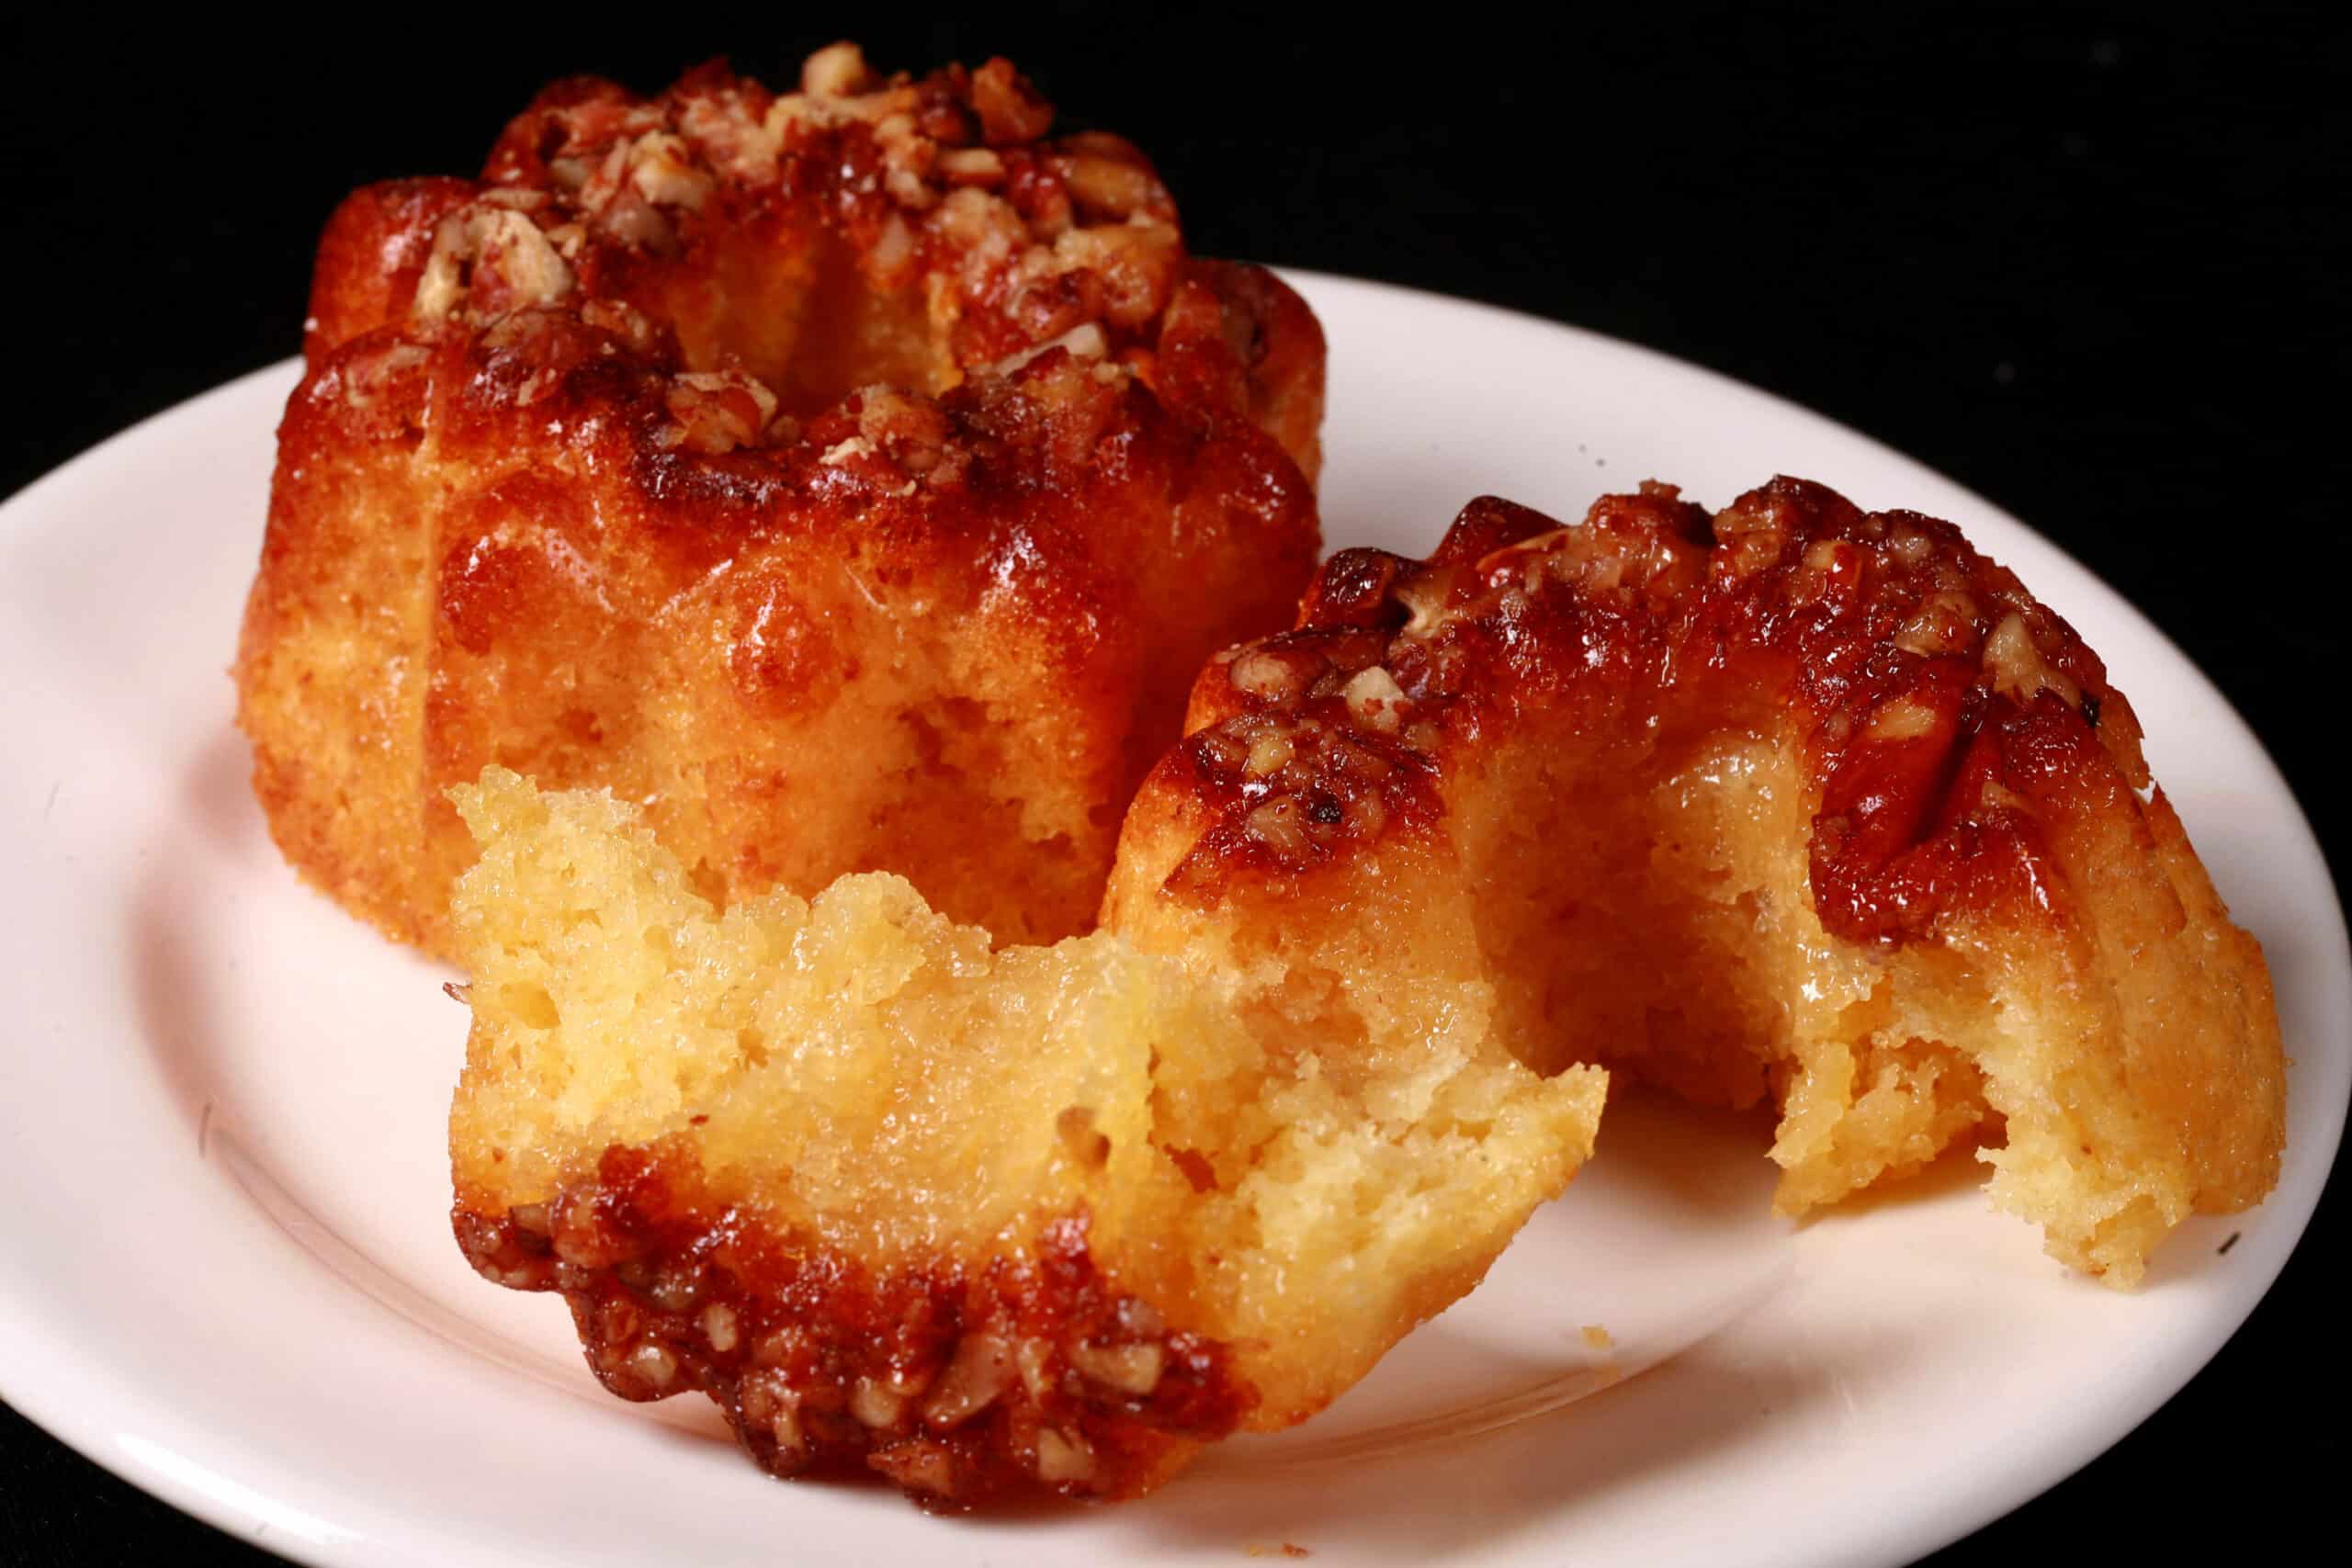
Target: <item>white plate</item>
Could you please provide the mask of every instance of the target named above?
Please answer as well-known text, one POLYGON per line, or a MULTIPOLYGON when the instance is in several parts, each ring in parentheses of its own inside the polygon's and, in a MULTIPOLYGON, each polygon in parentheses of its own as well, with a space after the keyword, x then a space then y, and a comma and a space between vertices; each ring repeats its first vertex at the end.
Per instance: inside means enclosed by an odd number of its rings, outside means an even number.
POLYGON ((12 1010, 0 1063, 0 1393, 68 1442, 185 1509, 295 1557, 325 1563, 1229 1561, 1294 1542, 1325 1562, 1878 1563, 1912 1557, 1996 1517, 2094 1456, 2177 1390, 2239 1324, 2277 1273, 2312 1211, 2342 1129, 2352 1014, 2344 920, 2310 830, 2252 735, 2176 649, 2069 558, 1983 501, 1847 430, 1728 381, 1616 342, 1482 308, 1336 278, 1304 277, 1333 344, 1326 525, 1331 541, 1426 549, 1464 499, 1489 491, 1572 516, 1598 491, 1656 475, 1716 504, 1778 470, 1823 479, 1865 503, 1951 516, 2074 621, 2134 697, 2154 763, 2235 911, 2267 947, 2294 1066, 2284 1183, 2260 1212, 2184 1226, 2133 1297, 2086 1285, 2041 1257, 2032 1230, 1987 1212, 1965 1161, 1943 1165, 1912 1192, 1793 1229, 1768 1216, 1763 1129, 1631 1100, 1611 1105, 1598 1161, 1526 1234, 1477 1293, 1413 1337, 1326 1416, 1296 1433, 1229 1444, 1147 1503, 967 1520, 928 1518, 878 1486, 769 1482, 737 1454, 701 1399, 629 1407, 593 1385, 557 1298, 507 1293, 475 1280, 448 1236, 443 1119, 466 1024, 429 964, 389 946, 297 885, 264 834, 224 673, 260 533, 276 420, 296 372, 284 365, 220 389, 106 444, 0 510, 0 991, 12 1010))

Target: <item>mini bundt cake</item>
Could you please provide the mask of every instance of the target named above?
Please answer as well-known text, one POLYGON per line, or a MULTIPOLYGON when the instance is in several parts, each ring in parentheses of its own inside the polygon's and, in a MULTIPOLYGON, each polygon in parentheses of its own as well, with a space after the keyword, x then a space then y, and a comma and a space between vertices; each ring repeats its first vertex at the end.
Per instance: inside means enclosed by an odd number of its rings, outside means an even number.
POLYGON ((933 1506, 967 1506, 1014 1486, 1124 1497, 1158 1484, 1205 1440, 1304 1420, 1360 1378, 1401 1335, 1474 1286, 1510 1236, 1591 1153, 1606 1065, 1715 1103, 1777 1102, 1782 1207, 1802 1212, 1981 1140, 1997 1202, 2039 1223, 2055 1257, 2120 1286, 2183 1215, 2256 1202, 2277 1179, 2284 1061, 2260 950, 2228 917, 2144 765, 2132 710, 2074 632, 1941 521, 1861 511, 1820 487, 1781 479, 1711 517, 1662 485, 1602 500, 1575 526, 1494 499, 1472 502, 1426 563, 1359 549, 1330 561, 1291 632, 1218 656, 1193 688, 1191 735, 1153 769, 1127 816, 1098 932, 1050 947, 993 946, 885 874, 714 908, 632 806, 598 792, 545 795, 502 769, 454 795, 484 851, 455 900, 473 1025, 451 1125, 458 1237, 486 1278, 566 1296, 597 1375, 627 1398, 705 1391, 767 1469, 869 1465, 933 1506))
POLYGON ((448 886, 471 852, 444 791, 498 763, 637 801, 703 891, 726 899, 774 884, 809 892, 854 869, 901 871, 946 912, 1010 938, 1051 939, 1090 923, 1133 785, 1178 733, 1187 682, 1213 649, 1285 624, 1314 566, 1323 343, 1310 311, 1266 271, 1188 256, 1168 191, 1132 145, 1099 132, 1047 139, 1052 109, 1004 62, 883 81, 845 44, 815 55, 788 96, 707 67, 650 101, 592 80, 553 86, 504 132, 480 182, 433 178, 363 188, 334 215, 318 253, 304 377, 282 423, 268 526, 235 669, 257 792, 286 856, 313 882, 395 936, 446 952, 448 886))
MULTIPOLYGON (((716 910, 633 807, 600 791, 546 795, 495 768, 457 798, 484 852, 458 886, 453 919, 474 1021, 451 1123, 457 1235, 478 1270, 502 1285, 563 1293, 597 1375, 624 1398, 708 1393, 755 1460, 775 1473, 870 1466, 932 1506, 966 1506, 1011 1489, 1128 1497, 1159 1483, 1206 1440, 1304 1420, 1364 1373, 1396 1339, 1473 1286, 1536 1205, 1559 1192, 1591 1147, 1604 1078, 1589 1067, 1541 1077, 1501 1048, 1485 979, 1410 980, 1379 995, 1263 963, 1234 968, 1221 948, 1147 955, 1113 932, 993 950, 988 933, 934 914, 907 882, 884 873, 845 876, 809 902, 779 888, 716 910)), ((1372 942, 1448 940, 1401 908, 1372 942)), ((1298 918, 1329 926, 1351 911, 1298 906, 1298 918)))
POLYGON ((2147 1251, 2188 1213, 2248 1207, 2275 1184, 2283 1144, 2284 1060, 2267 971, 2256 942, 2234 926, 2143 761, 2134 713, 2074 631, 1945 523, 1905 512, 1864 513, 1826 489, 1779 479, 1712 517, 1662 485, 1603 499, 1575 526, 1491 498, 1470 504, 1427 562, 1353 549, 1329 562, 1293 630, 1216 660, 1195 685, 1186 739, 1148 777, 1126 820, 1103 921, 1140 949, 1287 972, 1287 988, 1314 1009, 1365 1016, 1452 988, 1487 987, 1508 1049, 1542 1074, 1596 1061, 1710 1102, 1777 1104, 1781 1207, 1794 1213, 1918 1168, 1961 1139, 1981 1141, 1996 1204, 2039 1224, 2053 1257, 2120 1286, 2137 1280, 2147 1251))

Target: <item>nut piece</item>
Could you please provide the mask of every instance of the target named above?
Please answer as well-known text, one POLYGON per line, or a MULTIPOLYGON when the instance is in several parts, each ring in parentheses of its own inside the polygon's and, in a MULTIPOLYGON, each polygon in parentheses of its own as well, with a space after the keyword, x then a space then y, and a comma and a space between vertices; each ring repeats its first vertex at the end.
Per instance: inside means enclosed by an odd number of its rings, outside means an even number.
POLYGON ((904 1489, 929 1493, 943 1499, 953 1500, 958 1492, 954 1455, 945 1446, 931 1440, 919 1438, 896 1444, 869 1455, 866 1461, 869 1467, 884 1474, 904 1489))
POLYGON ((1165 1364, 1165 1348, 1156 1341, 1108 1347, 1092 1346, 1081 1342, 1069 1347, 1069 1360, 1088 1379, 1119 1392, 1139 1397, 1149 1395, 1159 1384, 1165 1364))
POLYGON ((844 39, 813 52, 804 63, 801 74, 802 91, 815 97, 845 97, 865 91, 873 83, 873 73, 859 46, 844 39))
POLYGON ((1356 719, 1369 728, 1385 733, 1394 733, 1400 726, 1402 710, 1408 700, 1386 669, 1375 664, 1363 670, 1351 680, 1343 690, 1344 698, 1356 719))
POLYGON ((1984 645, 1984 667, 1996 687, 2022 703, 2030 703, 2042 690, 2053 691, 2070 705, 2080 707, 2082 696, 2079 685, 2061 671, 2052 666, 2043 657, 2019 614, 2012 613, 2005 616, 1984 645))
POLYGON ((1292 859, 1306 855, 1312 845, 1304 825, 1300 803, 1295 796, 1284 796, 1267 802, 1252 809, 1244 821, 1250 836, 1282 856, 1292 859))
POLYGON ((990 186, 1002 182, 1006 173, 1002 159, 995 151, 986 148, 944 150, 938 157, 936 167, 944 177, 959 184, 983 186, 990 186))
POLYGON ((1032 1337, 1022 1340, 1015 1350, 1015 1362, 1024 1388, 1033 1401, 1043 1402, 1053 1390, 1051 1347, 1043 1339, 1032 1337))
POLYGON ((1890 699, 1879 706, 1863 732, 1865 738, 1872 742, 1892 743, 1914 739, 1931 734, 1939 726, 1939 716, 1935 709, 1911 696, 1905 695, 1890 699))
POLYGON ((862 1376, 854 1384, 850 1402, 851 1414, 864 1426, 877 1429, 897 1427, 905 1413, 907 1398, 879 1380, 862 1376))
POLYGON ((447 317, 469 292, 483 293, 493 310, 549 304, 572 291, 573 273, 532 219, 506 207, 480 202, 446 217, 435 232, 434 248, 411 304, 413 316, 429 322, 447 317))
POLYGON ((1228 666, 1228 680, 1236 689, 1272 703, 1286 702, 1298 696, 1322 671, 1326 662, 1320 655, 1306 649, 1287 650, 1261 648, 1244 652, 1228 666))
POLYGON ((1133 162, 1093 155, 1081 155, 1059 161, 1060 172, 1073 197, 1091 213, 1124 220, 1153 207, 1159 194, 1159 184, 1146 168, 1133 162))
POLYGON ((747 1374, 739 1384, 738 1401, 744 1427, 766 1431, 778 1445, 782 1457, 790 1464, 804 1463, 808 1456, 807 1441, 799 1413, 801 1395, 781 1371, 759 1371, 747 1374))
POLYGON ((1082 1484, 1091 1482, 1097 1472, 1093 1450, 1082 1436, 1048 1427, 1040 1428, 1037 1438, 1037 1473, 1043 1482, 1059 1484, 1082 1484))
POLYGON ((645 200, 699 211, 713 192, 714 185, 709 175, 695 164, 691 150, 684 139, 673 133, 653 132, 639 139, 628 152, 628 180, 645 200))
POLYGON ((1961 653, 1974 643, 1977 607, 1973 598, 1964 592, 1946 590, 1928 594, 1893 639, 1897 647, 1926 658, 1961 653))
POLYGON ((988 367, 983 373, 997 376, 1009 375, 1052 350, 1059 347, 1078 358, 1102 359, 1109 351, 1108 341, 1098 323, 1088 321, 1058 335, 1013 353, 988 367))
POLYGON ((1053 111, 1019 76, 1010 62, 1001 57, 992 59, 971 74, 972 104, 980 119, 984 140, 992 147, 1032 141, 1043 136, 1051 126, 1053 111))
POLYGON ((716 456, 759 444, 779 407, 775 396, 763 383, 739 371, 694 371, 675 375, 664 396, 668 409, 674 421, 676 444, 706 456, 716 456))
POLYGON ((1016 1372, 1012 1346, 1000 1336, 982 1333, 965 1337, 922 1407, 922 1420, 936 1430, 948 1430, 983 1410, 1012 1384, 1016 1372))
POLYGON ((1277 772, 1288 763, 1295 754, 1292 738, 1281 728, 1268 728, 1258 733, 1250 741, 1243 766, 1246 773, 1252 777, 1261 777, 1277 772))
POLYGON ((666 1346, 658 1341, 650 1340, 639 1345, 629 1353, 625 1363, 628 1371, 656 1391, 667 1391, 675 1379, 678 1369, 676 1358, 666 1346))

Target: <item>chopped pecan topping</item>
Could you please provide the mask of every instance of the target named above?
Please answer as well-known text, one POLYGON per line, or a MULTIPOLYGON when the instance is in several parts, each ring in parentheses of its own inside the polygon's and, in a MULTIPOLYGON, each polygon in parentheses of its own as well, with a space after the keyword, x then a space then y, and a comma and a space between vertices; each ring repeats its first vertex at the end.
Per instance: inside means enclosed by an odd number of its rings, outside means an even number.
POLYGON ((571 1305, 593 1369, 612 1393, 639 1401, 697 1390, 716 1400, 752 1457, 776 1475, 861 1466, 887 1476, 928 1507, 965 1508, 1011 1489, 1114 1497, 1156 1479, 1172 1449, 1217 1438, 1236 1429, 1255 1401, 1223 1347, 1170 1329, 1149 1303, 1119 1294, 1092 1267, 1083 1215, 1046 1225, 1025 1262, 997 1261, 978 1274, 945 1259, 880 1273, 812 1239, 788 1235, 704 1194, 690 1155, 615 1147, 589 1176, 549 1201, 496 1214, 458 1203, 454 1223, 466 1256, 484 1277, 512 1289, 560 1292, 571 1305))
POLYGON ((1204 897, 1231 867, 1260 863, 1295 872, 1433 818, 1442 809, 1432 787, 1461 754, 1509 733, 1530 706, 1608 702, 1622 722, 1661 722, 1694 682, 1733 679, 1788 704, 1800 715, 1821 803, 1812 835, 1813 892, 1826 925, 1844 937, 1900 942, 1924 933, 1948 907, 2033 896, 2039 840, 2025 802, 2063 777, 2066 753, 2103 746, 2144 780, 2129 709, 2074 632, 1944 523, 1908 513, 1866 513, 1821 486, 1779 479, 1711 517, 1663 484, 1602 499, 1575 525, 1491 499, 1472 502, 1425 563, 1364 549, 1335 556, 1308 596, 1300 628, 1240 650, 1226 662, 1211 723, 1186 742, 1197 794, 1216 805, 1217 818, 1170 882, 1204 897))

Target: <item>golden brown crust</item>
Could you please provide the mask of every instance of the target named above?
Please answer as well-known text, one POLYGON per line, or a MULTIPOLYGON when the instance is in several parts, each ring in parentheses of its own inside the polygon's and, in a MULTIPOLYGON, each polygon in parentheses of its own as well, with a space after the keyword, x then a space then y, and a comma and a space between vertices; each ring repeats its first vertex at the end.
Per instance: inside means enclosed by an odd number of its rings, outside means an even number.
POLYGON ((316 366, 335 345, 403 316, 434 251, 434 238, 442 220, 478 197, 475 182, 448 176, 426 176, 377 183, 353 192, 333 212, 320 241, 304 333, 304 356, 316 366))
POLYGON ((1051 110, 1003 63, 881 82, 845 47, 811 59, 801 92, 779 97, 714 65, 650 101, 586 79, 551 86, 502 137, 481 182, 408 180, 356 192, 323 237, 306 344, 311 370, 288 408, 266 538, 237 663, 242 715, 274 833, 305 874, 400 938, 442 947, 447 888, 468 851, 439 791, 495 761, 643 798, 715 890, 814 886, 865 866, 906 870, 954 912, 1014 938, 1065 934, 1090 920, 1125 800, 1177 723, 1184 672, 1214 649, 1281 620, 1317 552, 1311 475, 1321 402, 1322 339, 1297 297, 1262 271, 1188 257, 1164 186, 1131 145, 1096 133, 1046 141, 1051 110))
POLYGON ((2243 1208, 2276 1181, 2283 1126, 2283 1052, 2260 948, 2233 926, 2146 771, 2133 710, 2074 630, 1945 523, 1905 512, 1865 513, 1823 487, 1781 478, 1711 517, 1664 485, 1602 499, 1574 526, 1491 497, 1472 502, 1426 562, 1359 549, 1335 556, 1308 593, 1296 628, 1218 658, 1194 686, 1186 740, 1155 768, 1131 811, 1103 919, 1163 949, 1229 923, 1236 903, 1316 900, 1359 923, 1385 909, 1442 908, 1476 932, 1469 968, 1523 1003, 1515 1049, 1539 1066, 1599 1057, 1710 1100, 1781 1103, 1782 1204, 1797 1210, 1923 1163, 1956 1139, 1992 1140, 1996 1199, 2043 1224, 2058 1257, 2128 1284, 2153 1242, 2188 1211, 2243 1208))

